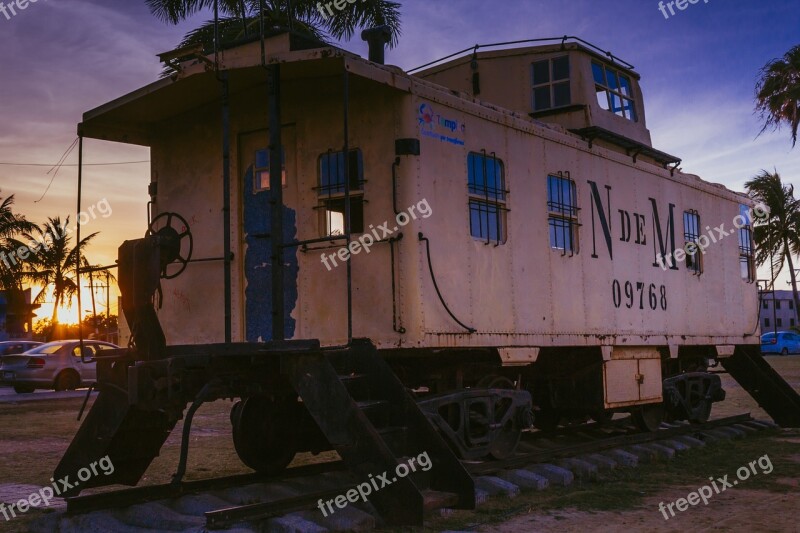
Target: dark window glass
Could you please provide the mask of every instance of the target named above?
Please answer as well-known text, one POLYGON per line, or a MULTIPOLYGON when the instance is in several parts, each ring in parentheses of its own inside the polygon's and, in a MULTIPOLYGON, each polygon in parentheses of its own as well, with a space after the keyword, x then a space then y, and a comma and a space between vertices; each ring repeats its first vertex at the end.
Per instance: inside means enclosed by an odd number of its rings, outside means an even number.
POLYGON ((550 86, 534 88, 534 110, 539 111, 549 109, 553 107, 551 103, 551 90, 550 86))
POLYGON ((540 61, 533 64, 533 85, 539 85, 546 84, 550 82, 550 65, 548 60, 543 60, 545 61, 540 61))
POLYGON ((547 185, 547 200, 549 235, 551 248, 561 250, 568 254, 577 252, 576 240, 577 216, 578 211, 575 184, 571 179, 565 177, 549 175, 547 185))
POLYGON ((775 308, 778 310, 781 309, 781 302, 780 300, 776 300, 775 304, 775 308))
POLYGON ((569 79, 570 75, 569 68, 569 56, 563 56, 563 57, 552 59, 552 79, 555 81, 569 79))
POLYGON ((783 323, 781 318, 777 318, 776 321, 776 326, 778 327, 782 327, 783 323))
POLYGON ((604 70, 601 64, 593 62, 592 65, 594 79, 596 84, 601 85, 606 85, 604 74, 604 70))
POLYGON ((762 304, 763 308, 764 309, 768 309, 768 301, 764 300, 762 304))
POLYGON ((629 78, 626 76, 620 75, 619 79, 620 83, 620 91, 623 95, 628 97, 632 97, 631 83, 629 78))
MULTIPOLYGON (((267 149, 257 150, 255 155, 254 170, 254 193, 270 189, 270 151, 267 149)), ((282 147, 282 185, 286 187, 286 156, 285 151, 282 147)))
POLYGON ((684 230, 684 248, 686 252, 686 265, 688 270, 694 274, 698 274, 702 273, 702 253, 697 245, 699 237, 700 222, 698 213, 694 211, 688 211, 683 214, 684 230))
MULTIPOLYGON (((344 152, 327 152, 319 158, 319 185, 318 189, 321 233, 326 236, 346 234, 345 207, 345 159, 344 152)), ((364 181, 364 169, 362 152, 356 149, 349 152, 348 166, 350 197, 350 209, 351 233, 364 233, 364 200, 363 195, 364 181)))
POLYGON ((765 318, 764 321, 764 325, 766 328, 770 327, 770 320, 765 318))
MULTIPOLYGON (((344 235, 346 231, 345 224, 345 199, 341 197, 321 200, 325 216, 325 235, 344 235)), ((363 196, 351 196, 351 233, 364 233, 364 203, 363 196)))
POLYGON ((505 205, 506 197, 504 167, 502 161, 489 154, 472 152, 468 156, 468 190, 469 196, 470 232, 473 237, 490 242, 502 243, 506 241, 505 226, 505 205))
POLYGON ((504 178, 503 165, 501 161, 489 155, 485 155, 477 153, 470 153, 468 157, 468 186, 470 194, 484 196, 489 199, 505 201, 504 178))
POLYGON ((533 111, 539 111, 571 105, 570 82, 569 56, 563 56, 555 58, 536 62, 532 64, 533 95, 533 111))
MULTIPOLYGON (((319 195, 345 193, 345 158, 343 152, 330 152, 320 156, 320 180, 319 195)), ((355 191, 362 190, 364 181, 363 157, 360 150, 351 150, 349 156, 350 191, 355 191)))
POLYGON ((607 67, 606 68, 606 78, 609 88, 618 92, 619 88, 618 78, 615 71, 607 67))
POLYGON ((553 85, 553 91, 554 107, 560 107, 569 105, 571 102, 570 85, 567 81, 567 83, 560 83, 553 85))

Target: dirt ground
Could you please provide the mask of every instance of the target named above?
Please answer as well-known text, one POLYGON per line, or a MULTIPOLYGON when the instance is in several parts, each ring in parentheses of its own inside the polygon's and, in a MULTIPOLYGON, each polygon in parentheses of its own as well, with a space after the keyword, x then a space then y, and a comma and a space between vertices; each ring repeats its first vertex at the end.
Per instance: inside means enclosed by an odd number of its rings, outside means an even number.
MULTIPOLYGON (((678 459, 666 465, 650 465, 631 470, 620 479, 613 479, 565 490, 556 488, 536 495, 524 495, 512 501, 499 499, 478 511, 432 520, 426 530, 463 529, 486 531, 574 531, 586 529, 617 531, 648 528, 667 531, 690 528, 704 530, 750 529, 756 531, 798 531, 798 481, 800 477, 800 432, 785 431, 779 434, 736 442, 731 449, 717 446, 708 451, 694 452, 686 459, 678 459), (693 507, 666 522, 658 510, 659 501, 671 502, 702 485, 709 476, 735 472, 739 466, 768 453, 776 468, 771 475, 749 481, 740 488, 720 494, 703 507, 693 507)), ((0 400, 0 500, 11 502, 30 495, 26 488, 47 486, 57 463, 80 425, 76 418, 83 397, 61 395, 32 402, 2 390, 0 400)), ((229 415, 231 402, 221 401, 201 407, 195 418, 187 479, 198 479, 250 472, 238 460, 231 441, 229 415)), ((726 401, 715 405, 714 418, 751 411, 756 418, 769 418, 729 376, 723 375, 723 384, 728 394, 726 401)), ((176 465, 179 451, 181 422, 143 479, 143 484, 168 483, 176 465)), ((800 356, 768 358, 770 362, 796 389, 800 390, 800 356)), ((54 509, 34 510, 7 523, 0 514, 0 531, 23 532, 29 520, 54 509)), ((296 459, 297 464, 321 459, 305 455, 296 459)))

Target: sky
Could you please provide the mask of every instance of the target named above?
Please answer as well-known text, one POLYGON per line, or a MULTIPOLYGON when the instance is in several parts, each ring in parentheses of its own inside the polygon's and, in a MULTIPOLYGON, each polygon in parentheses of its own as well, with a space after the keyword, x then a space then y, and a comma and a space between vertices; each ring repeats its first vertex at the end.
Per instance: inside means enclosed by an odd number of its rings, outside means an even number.
MULTIPOLYGON (((473 45, 532 38, 576 35, 633 64, 642 77, 647 122, 655 148, 683 158, 682 170, 741 191, 745 181, 763 169, 779 171, 786 182, 800 185, 800 148, 792 150, 788 129, 758 135, 762 125, 754 110, 754 88, 760 68, 769 60, 780 56, 800 42, 800 11, 795 0, 701 0, 666 18, 654 0, 540 0, 416 0, 402 3, 403 32, 398 46, 388 52, 387 62, 408 69, 473 45)), ((0 197, 15 194, 17 210, 36 223, 55 215, 76 217, 77 150, 73 150, 55 177, 49 170, 76 139, 76 126, 84 112, 156 80, 162 68, 155 55, 173 49, 185 32, 211 16, 203 12, 175 27, 153 18, 142 0, 40 0, 7 19, 0 12, 0 197)), ((104 201, 112 213, 87 220, 83 233, 100 231, 88 253, 93 264, 113 264, 121 241, 142 236, 146 226, 147 185, 151 179, 147 162, 85 167, 83 209, 104 201)), ((89 140, 85 141, 86 164, 148 161, 149 149, 89 140)), ((364 56, 368 49, 358 38, 340 45, 364 56)), ((50 314, 46 304, 39 315, 50 314)))

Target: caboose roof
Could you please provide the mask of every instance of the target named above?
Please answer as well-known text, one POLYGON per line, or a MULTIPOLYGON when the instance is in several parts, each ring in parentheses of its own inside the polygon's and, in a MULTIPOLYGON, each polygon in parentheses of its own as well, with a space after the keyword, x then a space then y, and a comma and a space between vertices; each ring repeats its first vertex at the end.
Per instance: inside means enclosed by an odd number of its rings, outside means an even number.
MULTIPOLYGON (((223 73, 228 76, 231 97, 248 88, 264 84, 266 75, 262 65, 260 41, 256 41, 219 52, 219 74, 212 68, 214 56, 204 56, 182 63, 180 72, 152 83, 85 113, 78 132, 85 137, 147 146, 151 145, 149 130, 151 126, 220 99, 220 84, 217 77, 223 73)), ((352 74, 405 91, 410 91, 411 82, 408 76, 397 68, 374 64, 340 48, 329 46, 307 49, 294 49, 288 33, 265 39, 266 64, 281 64, 281 79, 286 80, 327 77, 341 74, 343 66, 352 74)))

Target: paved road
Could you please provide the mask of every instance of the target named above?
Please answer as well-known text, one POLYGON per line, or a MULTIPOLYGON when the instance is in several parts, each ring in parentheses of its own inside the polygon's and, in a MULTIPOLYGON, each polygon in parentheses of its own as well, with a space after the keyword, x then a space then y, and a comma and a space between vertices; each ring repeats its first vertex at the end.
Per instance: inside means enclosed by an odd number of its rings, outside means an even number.
MULTIPOLYGON (((14 403, 34 401, 55 400, 74 398, 83 398, 86 394, 86 389, 71 391, 58 392, 43 390, 38 390, 33 393, 27 394, 17 394, 12 387, 6 386, 0 386, 0 403, 14 403)), ((93 391, 93 396, 97 393, 93 391)))

